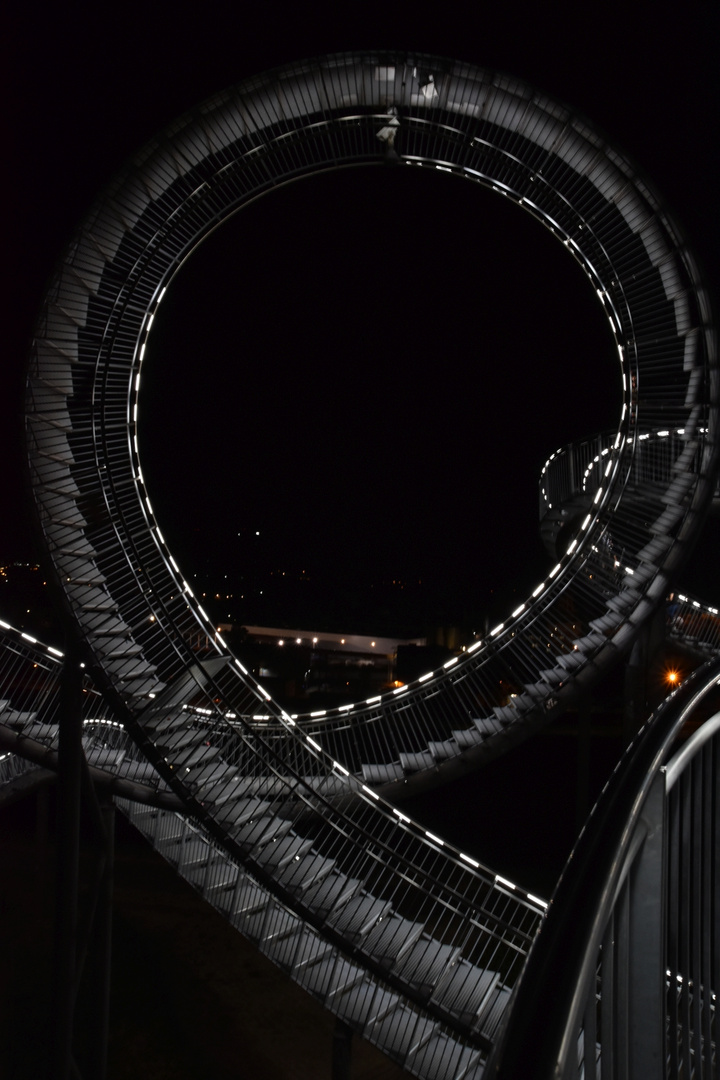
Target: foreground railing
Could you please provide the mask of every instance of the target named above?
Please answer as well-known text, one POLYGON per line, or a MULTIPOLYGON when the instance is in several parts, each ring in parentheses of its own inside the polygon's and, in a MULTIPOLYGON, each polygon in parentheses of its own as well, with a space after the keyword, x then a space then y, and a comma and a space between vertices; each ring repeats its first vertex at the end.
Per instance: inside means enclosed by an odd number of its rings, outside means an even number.
POLYGON ((651 1080, 717 1076, 717 992, 720 981, 720 711, 720 662, 716 659, 697 671, 663 706, 638 736, 610 779, 569 861, 517 988, 507 1022, 486 1070, 486 1077, 539 1080, 597 1077, 606 1080, 651 1080))

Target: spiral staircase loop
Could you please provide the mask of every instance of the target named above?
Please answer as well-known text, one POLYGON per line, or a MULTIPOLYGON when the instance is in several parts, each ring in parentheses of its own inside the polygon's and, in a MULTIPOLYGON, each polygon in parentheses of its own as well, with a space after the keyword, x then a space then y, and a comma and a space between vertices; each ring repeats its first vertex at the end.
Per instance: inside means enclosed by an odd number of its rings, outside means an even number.
MULTIPOLYGON (((404 53, 346 53, 288 66, 225 91, 182 118, 140 152, 97 202, 62 260, 43 307, 32 348, 27 394, 27 441, 30 470, 44 542, 98 680, 120 720, 211 842, 250 873, 271 904, 229 911, 233 919, 256 918, 258 941, 294 939, 293 965, 312 967, 322 998, 342 992, 335 976, 349 964, 342 996, 363 970, 421 1010, 423 1038, 396 1051, 406 1064, 453 1031, 478 1069, 502 1008, 540 914, 536 903, 408 819, 375 789, 402 793, 458 774, 514 744, 576 700, 629 645, 662 599, 712 496, 717 458, 718 363, 707 301, 686 247, 655 196, 627 162, 573 114, 517 82, 455 61, 404 53), (591 506, 545 581, 505 621, 438 670, 384 695, 309 718, 289 716, 223 643, 164 540, 143 476, 137 430, 144 355, 159 304, 184 260, 225 219, 278 185, 332 168, 388 165, 445 171, 492 189, 537 217, 579 262, 601 302, 617 345, 623 405, 591 506), (670 460, 636 485, 640 462, 654 462, 652 434, 667 427, 684 432, 670 460), (324 968, 314 952, 319 935, 328 940, 333 959, 324 968), (608 538, 623 551, 623 574, 608 556, 608 538), (210 653, 197 653, 197 638, 211 641, 210 653), (271 721, 254 723, 259 706, 271 721)), ((164 840, 183 848, 190 841, 184 826, 173 826, 164 840)), ((239 877, 224 891, 240 898, 239 877)))

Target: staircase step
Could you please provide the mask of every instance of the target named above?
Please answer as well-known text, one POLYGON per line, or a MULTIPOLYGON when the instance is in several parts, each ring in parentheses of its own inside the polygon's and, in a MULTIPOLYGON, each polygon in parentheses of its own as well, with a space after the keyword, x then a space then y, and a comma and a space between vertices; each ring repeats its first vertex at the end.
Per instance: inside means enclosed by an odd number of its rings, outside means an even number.
POLYGON ((428 747, 430 752, 436 761, 441 762, 456 756, 462 751, 456 740, 452 739, 442 742, 429 742, 428 747))
POLYGON ((375 897, 370 894, 364 892, 359 895, 353 897, 336 913, 329 920, 336 929, 351 939, 359 939, 371 929, 378 921, 389 913, 391 909, 390 902, 375 897))
POLYGON ((340 908, 352 898, 360 887, 360 881, 345 875, 337 871, 333 871, 318 884, 310 887, 304 897, 304 902, 313 910, 325 915, 340 908))
POLYGON ((485 1004, 479 1019, 479 1029, 482 1034, 490 1038, 494 1038, 511 995, 511 991, 505 986, 498 988, 485 1004))
POLYGON ((222 805, 222 810, 214 816, 218 822, 225 825, 229 830, 242 826, 254 819, 266 815, 273 805, 269 802, 259 797, 241 797, 222 805))
POLYGON ((389 764, 362 764, 362 771, 363 780, 369 784, 380 784, 404 778, 404 773, 402 767, 399 763, 391 763, 389 764))
POLYGON ((335 869, 336 863, 334 859, 325 857, 315 852, 309 852, 298 859, 293 860, 282 872, 277 875, 277 879, 283 886, 294 891, 302 891, 318 884, 335 869))
POLYGON ((365 973, 362 969, 343 957, 334 952, 333 954, 317 963, 307 966, 302 970, 298 979, 299 984, 322 1001, 327 1001, 345 992, 362 981, 365 973))
POLYGON ((480 745, 484 740, 483 736, 476 727, 472 728, 452 731, 452 736, 454 740, 458 745, 461 751, 480 745))
POLYGON ((332 946, 307 926, 303 925, 301 929, 289 936, 277 937, 262 951, 279 966, 294 973, 319 962, 333 952, 332 946))
POLYGON ((423 930, 423 923, 414 923, 394 913, 388 916, 381 919, 368 933, 363 944, 363 950, 373 956, 382 960, 388 960, 390 965, 403 956, 420 936, 423 930))
POLYGON ((232 835, 236 842, 247 849, 259 847, 283 836, 291 829, 291 823, 279 817, 269 815, 252 820, 238 829, 233 830, 232 835))
POLYGON ((448 974, 440 983, 431 999, 456 1015, 464 1022, 470 1023, 481 1011, 499 982, 499 975, 495 972, 480 969, 461 959, 450 970, 448 974))
POLYGON ((424 937, 414 942, 409 950, 405 951, 394 969, 394 973, 428 993, 459 958, 460 948, 424 937))
POLYGON ((236 924, 242 933, 253 941, 257 942, 263 952, 272 943, 296 932, 302 928, 303 924, 301 918, 274 904, 266 910, 243 917, 236 924))
POLYGON ((299 836, 292 831, 279 839, 274 839, 263 847, 262 851, 258 853, 257 859, 263 866, 281 869, 289 865, 295 859, 304 855, 312 848, 313 840, 299 836))
POLYGON ((367 978, 338 997, 334 1009, 339 1017, 347 1022, 364 1028, 368 1025, 381 1021, 399 1006, 401 999, 397 993, 387 989, 367 978))
POLYGON ((416 1075, 422 1076, 426 1080, 443 1080, 451 1075, 454 1080, 461 1080, 467 1073, 467 1068, 478 1060, 479 1054, 476 1048, 463 1045, 443 1032, 437 1032, 411 1055, 405 1065, 416 1075))
POLYGON ((411 752, 401 752, 399 756, 400 758, 400 763, 403 773, 410 773, 422 771, 434 767, 436 763, 430 751, 411 752))
POLYGON ((440 1027, 438 1022, 421 1014, 416 1013, 407 1006, 403 1005, 372 1026, 371 1032, 367 1033, 372 1042, 383 1047, 385 1053, 401 1061, 405 1061, 410 1053, 414 1052, 431 1039, 440 1027))

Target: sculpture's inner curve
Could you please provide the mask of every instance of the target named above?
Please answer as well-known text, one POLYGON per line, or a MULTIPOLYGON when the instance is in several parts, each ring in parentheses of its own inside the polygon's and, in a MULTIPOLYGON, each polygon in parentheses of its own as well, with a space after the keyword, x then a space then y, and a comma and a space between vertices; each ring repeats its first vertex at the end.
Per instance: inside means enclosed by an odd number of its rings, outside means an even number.
POLYGON ((413 636, 438 623, 474 629, 504 617, 552 566, 537 533, 536 487, 540 464, 556 447, 617 424, 621 406, 621 382, 616 349, 603 311, 582 270, 542 225, 494 193, 428 169, 366 168, 329 173, 282 188, 245 209, 204 241, 174 278, 154 321, 143 366, 139 439, 144 475, 155 513, 182 568, 218 621, 413 636), (198 443, 207 438, 218 455, 208 462, 198 443))

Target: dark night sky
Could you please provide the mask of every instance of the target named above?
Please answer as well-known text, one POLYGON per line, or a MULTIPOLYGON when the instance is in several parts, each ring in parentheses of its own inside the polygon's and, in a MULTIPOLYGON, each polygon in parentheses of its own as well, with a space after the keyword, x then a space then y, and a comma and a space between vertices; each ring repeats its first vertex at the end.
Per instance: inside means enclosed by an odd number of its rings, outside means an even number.
MULTIPOLYGON (((536 531, 536 482, 540 465, 553 448, 613 423, 618 387, 612 342, 591 290, 576 265, 536 222, 472 185, 416 170, 367 169, 298 183, 257 203, 209 241, 177 280, 161 310, 148 353, 144 438, 146 472, 159 517, 187 574, 220 567, 231 575, 307 570, 317 610, 338 621, 379 602, 370 590, 378 579, 423 580, 424 599, 448 622, 533 586, 546 562, 536 531)), ((46 278, 89 203, 130 153, 180 113, 217 90, 272 66, 330 50, 388 45, 421 49, 508 71, 571 105, 607 133, 651 177, 684 229, 717 295, 717 99, 715 4, 510 5, 468 17, 462 4, 408 8, 366 2, 358 15, 320 24, 307 6, 265 8, 246 22, 209 3, 186 22, 170 4, 126 5, 116 18, 88 8, 16 15, 6 39, 11 154, 5 173, 7 312, 2 408, 1 559, 23 556, 28 549, 20 498, 18 436, 24 353, 46 278)))

